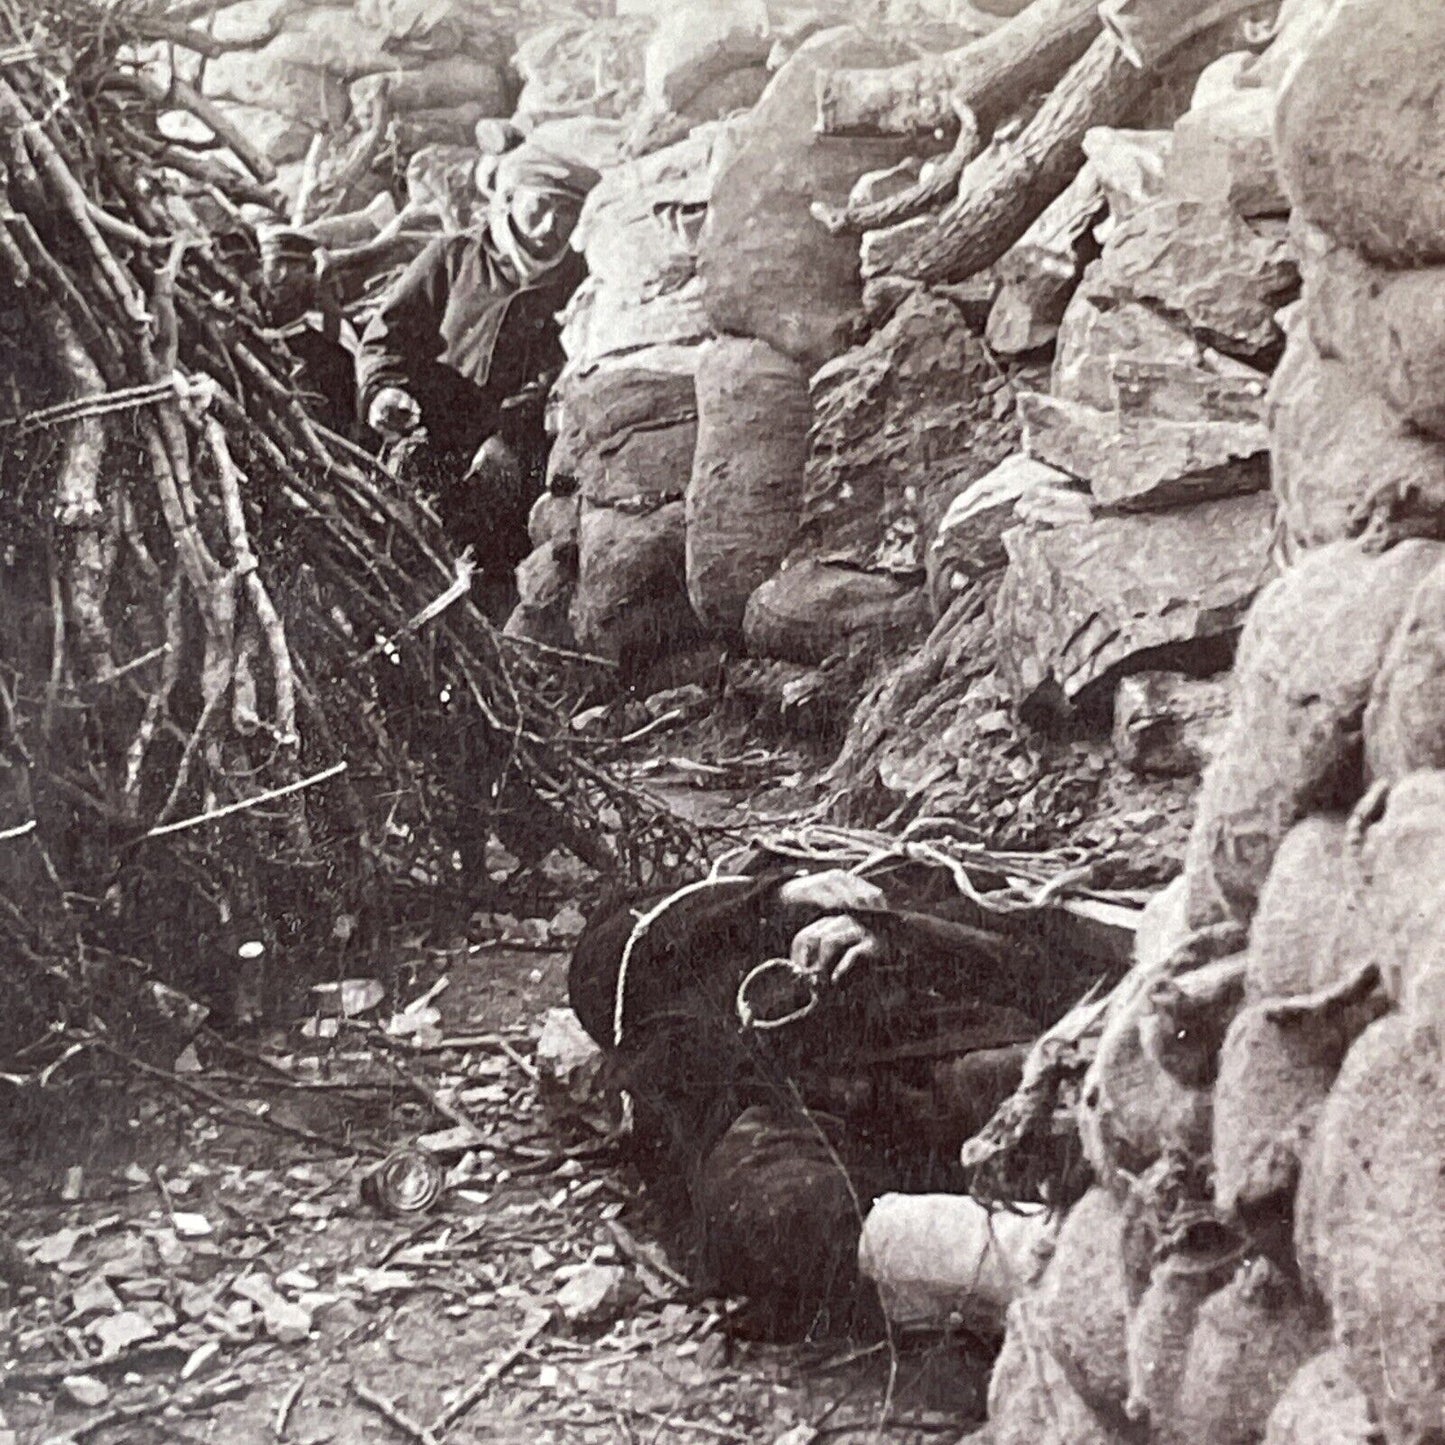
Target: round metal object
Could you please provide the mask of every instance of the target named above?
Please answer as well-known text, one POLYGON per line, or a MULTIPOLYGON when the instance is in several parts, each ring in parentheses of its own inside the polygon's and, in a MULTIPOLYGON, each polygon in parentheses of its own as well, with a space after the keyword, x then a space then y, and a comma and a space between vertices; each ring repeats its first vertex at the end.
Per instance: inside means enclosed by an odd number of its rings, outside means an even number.
POLYGON ((397 1217, 426 1213, 439 1201, 444 1183, 444 1173, 433 1155, 409 1148, 395 1151, 362 1180, 361 1193, 365 1201, 386 1214, 397 1217))

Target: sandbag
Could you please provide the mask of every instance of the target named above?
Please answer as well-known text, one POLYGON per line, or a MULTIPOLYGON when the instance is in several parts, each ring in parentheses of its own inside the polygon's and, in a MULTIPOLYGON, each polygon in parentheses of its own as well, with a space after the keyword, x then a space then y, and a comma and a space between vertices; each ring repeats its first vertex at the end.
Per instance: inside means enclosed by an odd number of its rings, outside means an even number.
POLYGON ((1445 566, 1443 562, 1419 583, 1387 649, 1364 717, 1367 774, 1373 779, 1395 781, 1416 770, 1445 767, 1445 566))
POLYGON ((1397 1014, 1374 1023, 1351 1049, 1319 1122, 1301 1183, 1295 1239, 1302 1271, 1322 1292, 1332 1314, 1334 1342, 1346 1352, 1350 1374, 1373 1403, 1389 1445, 1415 1445, 1440 1439, 1445 1383, 1445 1176, 1440 1164, 1445 1155, 1445 1085, 1438 1036, 1397 1014))
POLYGON ((1075 1112, 1082 1148, 1098 1179, 1107 1182, 1141 1174, 1167 1151, 1198 1160, 1206 1155, 1210 1141, 1210 1091, 1177 1077, 1166 1068, 1158 1044, 1172 1030, 1163 1013, 1169 994, 1169 956, 1135 966, 1115 990, 1109 1002, 1094 1057, 1081 1080, 1075 1112))
POLYGON ((1337 240, 1386 265, 1405 267, 1445 262, 1445 129, 1440 125, 1441 88, 1445 83, 1445 7, 1416 0, 1353 0, 1333 11, 1331 22, 1308 49, 1281 94, 1275 123, 1282 180, 1296 208, 1337 240))
POLYGON ((644 510, 663 502, 683 502, 691 473, 697 438, 697 422, 691 419, 672 423, 643 424, 617 433, 600 445, 578 476, 584 501, 644 510))
POLYGON ((572 243, 586 258, 590 275, 612 290, 641 302, 679 290, 694 276, 698 228, 712 188, 711 162, 727 127, 706 126, 655 153, 611 166, 587 197, 572 243))
POLYGON ((511 91, 506 79, 494 62, 464 54, 433 57, 423 66, 412 69, 395 68, 360 78, 351 87, 351 99, 359 116, 371 116, 384 91, 389 113, 403 117, 418 111, 434 111, 470 104, 476 105, 484 115, 499 116, 508 113, 511 91))
POLYGON ((648 44, 644 59, 644 91, 650 101, 675 111, 685 108, 701 90, 736 70, 765 62, 772 45, 768 8, 763 0, 705 0, 701 3, 681 5, 661 21, 648 44))
MULTIPOLYGON (((621 489, 607 486, 608 456, 627 449, 634 438, 660 432, 664 441, 677 441, 672 467, 650 481, 633 469, 635 491, 676 493, 681 499, 691 473, 691 444, 695 442, 696 406, 691 358, 673 353, 655 359, 672 364, 667 370, 645 365, 614 364, 582 373, 568 371, 559 382, 555 394, 559 410, 557 438, 549 458, 549 479, 572 477, 594 501, 621 494, 621 489), (684 428, 690 429, 688 435, 671 435, 684 428), (680 453, 687 449, 685 464, 680 453)), ((626 467, 625 459, 612 465, 613 475, 620 478, 626 467)), ((648 447, 650 458, 657 459, 656 437, 648 447)))
POLYGON ((886 1317, 900 1328, 964 1328, 987 1335, 1002 1334, 1007 1308, 1031 1282, 1041 1263, 1040 1252, 1050 1241, 1054 1226, 1042 1205, 992 1211, 966 1195, 909 1195, 889 1193, 876 1200, 863 1225, 858 1254, 859 1272, 876 1284, 886 1317))
POLYGON ((1328 1343, 1326 1323, 1306 1302, 1297 1287, 1266 1260, 1256 1258, 1244 1264, 1231 1282, 1208 1299, 1199 1310, 1174 1408, 1158 1425, 1154 1438, 1163 1445, 1258 1445, 1272 1409, 1300 1367, 1328 1343))
POLYGON ((269 57, 264 51, 259 53, 233 52, 208 60, 201 83, 202 94, 210 98, 254 106, 319 130, 344 123, 352 111, 345 81, 323 70, 302 66, 269 57))
POLYGON ((576 541, 579 525, 580 498, 576 494, 564 495, 545 490, 534 504, 528 518, 529 538, 537 549, 556 541, 576 541))
POLYGON ((1192 1259, 1171 1257, 1155 1264, 1143 1294, 1128 1316, 1127 1340, 1130 1389, 1124 1411, 1135 1422, 1167 1422, 1182 1381, 1198 1314, 1205 1301, 1225 1282, 1211 1269, 1198 1267, 1192 1259))
POLYGON ((1121 1445, 1133 1436, 1124 1419, 1106 1419, 1084 1400, 1070 1371, 1053 1355, 1046 1335, 1025 1298, 1009 1308, 1006 1338, 991 1375, 988 1392, 988 1426, 977 1439, 981 1445, 1121 1445))
POLYGON ((504 626, 504 633, 556 647, 575 650, 577 643, 568 617, 578 578, 578 547, 575 538, 559 538, 541 544, 515 569, 519 602, 504 626))
POLYGON ((1213 1155, 1216 1205, 1225 1217, 1239 1217, 1250 1232, 1273 1232, 1281 1220, 1288 1221, 1299 1172, 1323 1106, 1350 1045, 1379 1012, 1377 1000, 1326 1004, 1283 1017, 1277 1003, 1250 1005, 1235 1017, 1224 1040, 1213 1099, 1213 1155))
POLYGON ((696 377, 698 434, 687 498, 687 582, 692 606, 704 624, 725 632, 740 632, 749 595, 772 574, 788 552, 798 518, 812 413, 806 372, 762 342, 725 337, 704 346, 696 377))
POLYGON ((751 110, 760 99, 772 77, 772 72, 762 64, 732 71, 700 89, 680 111, 657 105, 645 106, 636 117, 626 139, 623 152, 630 157, 641 158, 681 141, 698 127, 751 110))
POLYGON ((1445 861, 1445 772, 1430 770, 1411 774, 1392 787, 1382 807, 1363 821, 1357 864, 1362 884, 1359 910, 1368 947, 1359 961, 1377 964, 1385 991, 1412 1022, 1437 1028, 1445 1038, 1445 861))
POLYGON ((1343 362, 1357 386, 1377 392, 1408 420, 1427 431, 1445 437, 1445 266, 1398 272, 1372 263, 1344 248, 1332 247, 1304 269, 1303 312, 1311 337, 1322 356, 1343 362))
POLYGON ((929 617, 925 589, 887 576, 804 559, 790 564, 757 588, 749 598, 742 623, 747 646, 754 655, 816 666, 855 640, 884 652, 907 641, 926 628, 929 617))
POLYGON ((1129 1390, 1126 1329, 1128 1308, 1122 1248, 1123 1217, 1118 1203, 1107 1189, 1095 1187, 1073 1206, 1060 1229, 1054 1253, 1037 1286, 1024 1299, 1053 1355, 1063 1365, 1087 1405, 1108 1415, 1121 1412, 1129 1390))
POLYGON ((1378 393, 1365 386, 1343 363, 1322 357, 1304 328, 1295 325, 1269 391, 1268 416, 1271 435, 1271 481, 1289 539, 1298 548, 1310 548, 1355 535, 1364 528, 1377 502, 1394 514, 1406 509, 1411 516, 1438 517, 1445 528, 1445 442, 1415 433, 1378 393))
POLYGON ((310 126, 268 106, 221 101, 217 103, 218 109, 240 132, 253 147, 273 165, 280 166, 304 159, 309 149, 314 132, 310 126))
POLYGON ((1344 815, 1322 813, 1296 824, 1282 840, 1269 872, 1251 926, 1245 989, 1248 1004, 1308 994, 1341 983, 1364 959, 1359 952, 1359 932, 1343 860, 1346 826, 1344 815))
POLYGON ((816 77, 834 67, 886 65, 907 58, 902 51, 877 44, 851 29, 837 29, 812 38, 782 67, 738 132, 739 146, 718 176, 702 234, 698 263, 706 308, 716 331, 760 339, 811 370, 841 350, 860 315, 862 294, 856 237, 830 235, 809 209, 813 202, 843 204, 858 176, 901 161, 916 142, 822 137, 816 133, 816 77))
POLYGON ((643 94, 643 54, 655 24, 650 16, 621 16, 609 19, 560 22, 533 32, 522 42, 513 58, 513 66, 525 83, 516 105, 516 118, 525 131, 546 120, 588 115, 614 119, 628 115, 640 102, 643 94))
POLYGON ((661 346, 677 346, 699 343, 714 334, 709 317, 702 303, 701 283, 693 278, 676 288, 642 301, 608 287, 596 277, 588 277, 573 294, 562 315, 561 344, 571 366, 584 370, 603 360, 661 346))
POLYGON ((1349 807, 1363 789, 1362 719, 1384 649, 1418 584, 1442 555, 1441 544, 1410 540, 1376 556, 1354 543, 1339 542, 1312 552, 1260 593, 1245 624, 1236 664, 1236 708, 1218 755, 1205 770, 1186 856, 1190 923, 1197 927, 1229 919, 1248 922, 1284 834, 1308 813, 1349 807))
POLYGON ((1270 1414, 1262 1445, 1378 1445, 1380 1434, 1370 1402, 1351 1377, 1346 1353, 1334 1347, 1319 1354, 1300 1368, 1270 1414))
POLYGON ((681 499, 644 512, 631 513, 583 502, 579 530, 579 569, 577 585, 569 614, 575 636, 585 650, 615 660, 626 671, 694 637, 697 627, 686 601, 684 569, 684 509, 681 499))

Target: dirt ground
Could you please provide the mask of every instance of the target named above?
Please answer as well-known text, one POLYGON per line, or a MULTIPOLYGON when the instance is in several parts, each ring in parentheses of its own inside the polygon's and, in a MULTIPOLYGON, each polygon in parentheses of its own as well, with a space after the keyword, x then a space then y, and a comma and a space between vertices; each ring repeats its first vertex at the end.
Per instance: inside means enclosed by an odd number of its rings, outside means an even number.
POLYGON ((968 1342, 935 1340, 903 1348, 883 1340, 764 1345, 730 1338, 728 1306, 697 1296, 656 1244, 654 1212, 638 1180, 597 1132, 541 1099, 533 1059, 542 1016, 565 995, 565 954, 538 947, 476 945, 420 956, 409 976, 413 1001, 444 976, 425 1050, 360 1020, 343 1022, 334 1040, 305 1039, 300 1023, 249 1042, 250 1058, 208 1037, 170 1078, 116 1066, 103 1106, 70 1121, 29 1167, 0 1181, 12 1250, 0 1304, 0 1445, 297 1442, 588 1442, 755 1441, 785 1444, 955 1439, 980 1417, 986 1365, 968 1342), (395 1220, 363 1201, 357 1183, 378 1152, 455 1125, 460 1117, 476 1131, 448 1154, 449 1186, 433 1212, 395 1220), (618 1284, 586 1319, 566 1319, 558 1296, 579 1275, 618 1284))

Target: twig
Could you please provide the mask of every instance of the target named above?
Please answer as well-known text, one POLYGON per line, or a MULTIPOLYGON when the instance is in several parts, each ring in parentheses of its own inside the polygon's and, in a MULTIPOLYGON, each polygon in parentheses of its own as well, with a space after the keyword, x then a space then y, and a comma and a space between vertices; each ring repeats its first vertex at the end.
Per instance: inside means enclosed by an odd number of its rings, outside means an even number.
POLYGON ((315 775, 238 801, 190 818, 155 827, 143 836, 145 841, 205 824, 285 797, 335 777, 346 771, 349 764, 343 761, 315 775))
POLYGON ((473 1408, 490 1390, 504 1374, 525 1357, 533 1343, 547 1327, 548 1317, 542 1316, 528 1326, 506 1352, 489 1363, 475 1383, 458 1399, 440 1413, 430 1428, 433 1437, 439 1437, 473 1408))
POLYGON ((351 1143, 330 1137, 305 1128, 254 1114, 220 1094, 186 1078, 156 1067, 125 1053, 104 1039, 94 1039, 94 1043, 126 1066, 138 1072, 157 1079, 220 1110, 228 1116, 253 1127, 283 1134, 311 1144, 325 1147, 343 1155, 369 1154, 378 1157, 386 1151, 362 1141, 351 1143))
POLYGON ((352 1391, 360 1401, 374 1410, 401 1432, 405 1434, 418 1445, 439 1445, 438 1437, 433 1430, 419 1424, 398 1408, 394 1402, 375 1392, 362 1383, 352 1380, 350 1384, 352 1391))
POLYGON ((290 1416, 307 1382, 304 1377, 295 1383, 282 1399, 273 1422, 273 1432, 278 1441, 284 1440, 288 1431, 290 1416))

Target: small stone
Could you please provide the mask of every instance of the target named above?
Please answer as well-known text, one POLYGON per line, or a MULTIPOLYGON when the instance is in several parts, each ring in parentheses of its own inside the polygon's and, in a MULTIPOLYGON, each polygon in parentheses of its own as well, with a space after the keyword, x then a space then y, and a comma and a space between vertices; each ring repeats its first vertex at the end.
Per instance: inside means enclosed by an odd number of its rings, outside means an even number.
POLYGON ((575 1104, 587 1103, 595 1091, 603 1063, 602 1051, 585 1031, 570 1008, 554 1008, 546 1013, 536 1052, 536 1065, 543 1081, 575 1104))
POLYGON ((124 1310, 95 1321, 88 1329, 100 1342, 105 1358, 117 1356, 130 1347, 156 1337, 158 1332, 155 1326, 144 1316, 138 1312, 124 1310))
POLYGON ((300 1305, 277 1296, 263 1309, 263 1322, 267 1335, 284 1345, 302 1342, 309 1337, 313 1323, 311 1314, 300 1305))
POLYGON ((173 1212, 172 1217, 172 1226, 177 1236, 182 1239, 194 1239, 208 1237, 214 1233, 214 1228, 208 1219, 199 1213, 185 1212, 173 1212))
POLYGON ((91 1376, 85 1375, 69 1375, 62 1380, 62 1389, 67 1397, 76 1404, 88 1409, 98 1408, 108 1401, 111 1393, 109 1387, 103 1382, 91 1376))
POLYGON ((556 1304, 566 1321, 573 1326, 599 1326, 609 1324, 618 1317, 625 1304, 626 1271, 622 1267, 613 1265, 588 1265, 582 1267, 569 1279, 556 1296, 556 1304))

